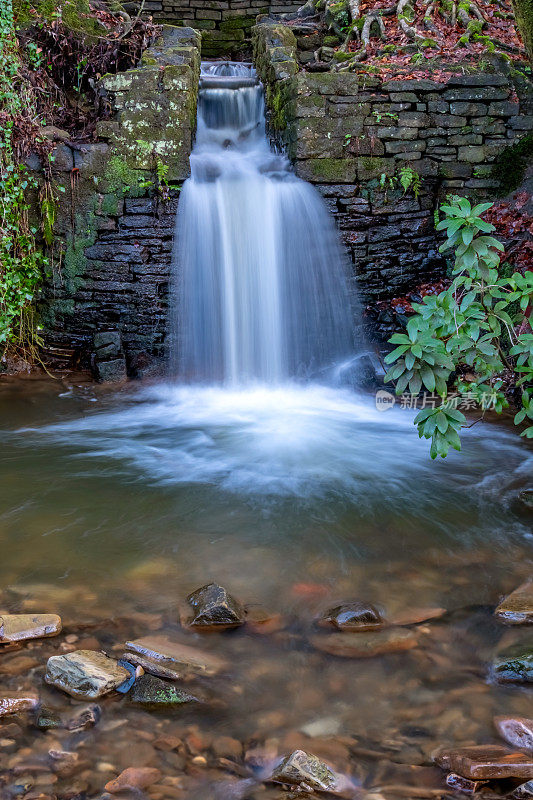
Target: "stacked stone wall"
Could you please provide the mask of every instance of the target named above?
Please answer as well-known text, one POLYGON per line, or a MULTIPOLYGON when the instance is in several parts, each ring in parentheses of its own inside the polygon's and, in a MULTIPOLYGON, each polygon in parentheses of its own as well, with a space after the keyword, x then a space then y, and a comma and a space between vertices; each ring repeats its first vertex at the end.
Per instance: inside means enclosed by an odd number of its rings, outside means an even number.
MULTIPOLYGON (((189 175, 189 160, 195 129, 200 57, 200 36, 193 29, 166 26, 160 39, 145 52, 139 68, 101 78, 99 92, 110 110, 109 118, 98 123, 99 142, 76 145, 64 140, 56 145, 51 166, 52 182, 61 199, 54 228, 54 243, 49 253, 50 265, 39 306, 42 335, 50 358, 71 361, 74 356, 86 365, 96 349, 100 363, 98 374, 108 377, 122 358, 122 372, 139 373, 153 356, 162 356, 167 327, 169 285, 174 224, 180 185, 189 175), (114 351, 106 363, 107 345, 98 353, 94 337, 104 331, 113 332, 114 351)), ((38 179, 42 179, 42 165, 32 158, 29 165, 38 179)), ((53 129, 54 138, 62 138, 62 132, 53 129)))
POLYGON ((251 48, 251 29, 258 15, 271 14, 282 14, 296 11, 303 4, 298 0, 244 0, 146 0, 143 7, 144 12, 151 14, 156 22, 165 22, 177 25, 190 26, 202 33, 202 57, 238 56, 251 48))
POLYGON ((295 37, 286 26, 263 23, 254 28, 255 59, 265 87, 272 135, 283 142, 298 174, 318 187, 334 214, 346 246, 352 257, 362 299, 365 304, 396 297, 442 274, 446 264, 439 253, 433 214, 440 199, 451 193, 482 199, 497 197, 500 184, 493 166, 502 152, 533 131, 533 99, 530 83, 522 74, 502 65, 483 71, 442 66, 435 78, 382 77, 369 71, 316 73, 303 71, 295 37), (412 170, 412 182, 405 190, 400 183, 407 170, 412 170))

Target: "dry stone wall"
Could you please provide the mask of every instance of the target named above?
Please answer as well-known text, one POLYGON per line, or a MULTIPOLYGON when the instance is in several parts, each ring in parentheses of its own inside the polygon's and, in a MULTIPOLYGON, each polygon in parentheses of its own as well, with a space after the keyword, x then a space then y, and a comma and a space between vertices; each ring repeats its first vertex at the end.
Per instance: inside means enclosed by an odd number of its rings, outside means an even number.
MULTIPOLYGON (((97 373, 105 380, 143 371, 152 357, 163 354, 167 325, 168 290, 174 224, 180 185, 189 175, 189 156, 194 135, 200 56, 200 37, 193 29, 166 26, 160 39, 145 52, 140 67, 126 72, 102 77, 99 90, 110 111, 110 117, 98 124, 99 141, 80 145, 59 141, 53 154, 52 176, 55 186, 63 191, 54 230, 55 240, 50 258, 52 267, 44 285, 39 309, 43 337, 50 359, 71 361, 74 356, 84 363, 92 356, 97 373), (164 193, 157 184, 157 164, 166 171, 164 193)), ((33 159, 29 165, 38 177, 43 166, 33 159)), ((55 131, 55 138, 61 138, 61 131, 55 131)))
POLYGON ((258 15, 267 14, 281 14, 295 11, 303 4, 298 0, 245 0, 146 0, 143 7, 145 12, 150 13, 156 22, 169 22, 175 25, 191 26, 202 33, 202 57, 234 56, 250 49, 251 37, 251 29, 258 15))
POLYGON ((441 67, 438 78, 383 78, 369 71, 312 73, 301 70, 296 40, 290 28, 266 23, 254 27, 255 60, 265 87, 272 134, 281 139, 293 161, 296 173, 317 186, 330 206, 355 265, 360 294, 365 305, 397 296, 442 273, 445 264, 438 250, 433 214, 439 199, 450 193, 494 199, 500 186, 493 167, 500 154, 533 130, 533 98, 528 80, 507 68, 468 72, 464 69, 452 72, 441 67), (412 171, 412 182, 405 192, 399 180, 406 168, 412 171))

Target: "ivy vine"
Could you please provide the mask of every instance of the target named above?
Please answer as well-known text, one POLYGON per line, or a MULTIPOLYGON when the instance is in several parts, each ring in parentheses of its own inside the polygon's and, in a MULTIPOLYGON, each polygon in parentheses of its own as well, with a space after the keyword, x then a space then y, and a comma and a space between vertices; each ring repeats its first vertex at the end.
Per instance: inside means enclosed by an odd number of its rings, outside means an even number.
POLYGON ((33 353, 37 344, 37 336, 34 312, 34 302, 40 281, 48 262, 37 243, 38 229, 29 223, 27 195, 28 190, 37 186, 18 154, 14 134, 15 127, 19 119, 35 119, 35 110, 31 92, 19 81, 20 64, 13 12, 12 0, 4 0, 0 7, 0 359, 5 360, 7 351, 11 348, 33 353))

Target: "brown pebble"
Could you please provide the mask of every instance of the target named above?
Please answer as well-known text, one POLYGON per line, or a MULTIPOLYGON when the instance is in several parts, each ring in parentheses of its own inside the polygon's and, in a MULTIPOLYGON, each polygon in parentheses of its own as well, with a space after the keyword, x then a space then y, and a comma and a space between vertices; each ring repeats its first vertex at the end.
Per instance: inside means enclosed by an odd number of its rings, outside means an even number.
POLYGON ((114 779, 105 784, 105 790, 111 793, 116 793, 130 789, 145 789, 158 781, 162 775, 159 769, 147 767, 128 767, 114 779))

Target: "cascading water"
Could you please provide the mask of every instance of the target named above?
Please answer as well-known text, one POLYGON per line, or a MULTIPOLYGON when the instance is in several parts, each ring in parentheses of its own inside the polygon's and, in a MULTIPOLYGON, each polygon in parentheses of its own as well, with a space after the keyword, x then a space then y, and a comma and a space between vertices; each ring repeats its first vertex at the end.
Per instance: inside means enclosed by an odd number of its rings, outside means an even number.
POLYGON ((40 429, 66 447, 103 460, 104 469, 140 473, 146 484, 177 485, 203 487, 207 493, 206 510, 217 503, 217 491, 263 498, 298 497, 313 503, 320 517, 323 498, 335 496, 354 504, 358 514, 398 517, 416 515, 425 529, 452 509, 471 514, 477 493, 511 492, 527 473, 518 439, 494 428, 486 438, 478 426, 465 433, 465 453, 449 455, 443 464, 431 464, 426 442, 418 440, 411 411, 386 406, 386 414, 377 410, 372 399, 355 390, 362 350, 354 333, 346 273, 336 230, 323 202, 313 188, 290 173, 286 158, 273 152, 266 138, 262 91, 251 66, 221 63, 202 66, 197 139, 191 158, 192 176, 183 187, 176 226, 171 345, 173 380, 134 389, 130 397, 119 396, 118 407, 40 429))
POLYGON ((334 225, 318 192, 290 172, 287 158, 272 151, 266 136, 263 94, 252 67, 242 63, 203 64, 200 83, 197 138, 191 157, 191 176, 182 189, 176 228, 175 268, 177 273, 173 319, 173 370, 186 380, 237 384, 255 381, 278 383, 292 377, 320 376, 354 353, 354 331, 345 268, 334 225))

